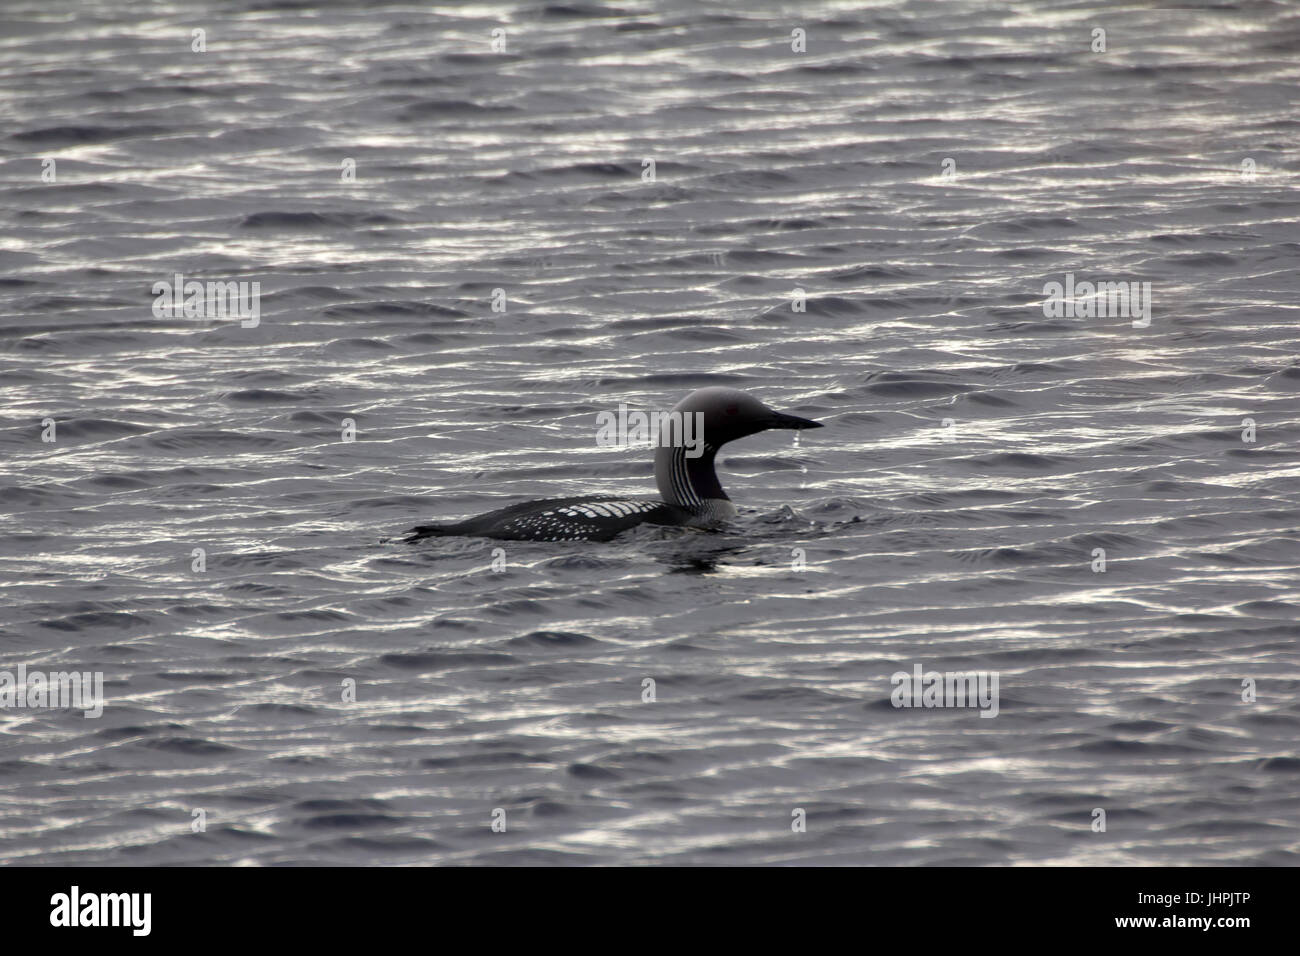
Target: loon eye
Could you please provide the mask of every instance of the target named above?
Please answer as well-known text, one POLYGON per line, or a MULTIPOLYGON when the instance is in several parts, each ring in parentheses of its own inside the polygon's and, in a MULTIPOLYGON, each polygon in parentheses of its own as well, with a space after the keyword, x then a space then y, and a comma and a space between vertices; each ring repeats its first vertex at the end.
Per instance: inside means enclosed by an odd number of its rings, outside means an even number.
POLYGON ((734 404, 726 406, 725 413, 729 416, 733 416, 739 414, 739 410, 738 405, 734 404))

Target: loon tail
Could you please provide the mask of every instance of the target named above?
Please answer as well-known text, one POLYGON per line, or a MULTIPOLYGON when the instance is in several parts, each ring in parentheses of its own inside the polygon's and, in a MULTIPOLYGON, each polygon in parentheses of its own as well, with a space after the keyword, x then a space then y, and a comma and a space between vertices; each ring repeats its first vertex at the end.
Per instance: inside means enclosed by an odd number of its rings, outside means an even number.
POLYGON ((435 524, 417 526, 405 532, 406 537, 401 538, 402 543, 412 543, 429 537, 442 536, 452 536, 464 534, 463 522, 452 524, 445 524, 441 525, 435 524))

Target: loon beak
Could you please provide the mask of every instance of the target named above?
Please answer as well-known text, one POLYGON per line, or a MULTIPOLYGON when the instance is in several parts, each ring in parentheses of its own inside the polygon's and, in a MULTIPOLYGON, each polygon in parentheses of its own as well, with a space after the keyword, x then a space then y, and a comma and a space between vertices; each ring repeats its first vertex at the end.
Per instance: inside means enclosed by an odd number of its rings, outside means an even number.
POLYGON ((770 420, 766 423, 766 428, 785 429, 807 429, 823 427, 823 423, 779 412, 772 411, 770 420))

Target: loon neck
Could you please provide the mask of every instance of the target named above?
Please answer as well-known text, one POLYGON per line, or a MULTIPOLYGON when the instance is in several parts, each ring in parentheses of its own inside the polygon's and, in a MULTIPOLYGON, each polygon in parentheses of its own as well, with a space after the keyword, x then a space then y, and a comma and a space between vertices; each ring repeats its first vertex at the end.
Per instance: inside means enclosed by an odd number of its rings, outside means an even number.
POLYGON ((705 503, 711 500, 730 501, 717 478, 714 463, 718 448, 706 442, 699 457, 689 457, 682 446, 660 446, 655 452, 655 478, 660 494, 664 501, 697 514, 703 513, 711 507, 705 503))

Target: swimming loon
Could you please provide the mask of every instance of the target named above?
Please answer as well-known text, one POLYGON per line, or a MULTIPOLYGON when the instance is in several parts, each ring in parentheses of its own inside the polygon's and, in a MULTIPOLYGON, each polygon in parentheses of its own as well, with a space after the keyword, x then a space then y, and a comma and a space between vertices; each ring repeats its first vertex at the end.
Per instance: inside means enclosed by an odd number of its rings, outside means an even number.
POLYGON ((665 421, 655 456, 655 479, 662 500, 598 495, 537 500, 514 505, 453 524, 416 526, 402 540, 408 543, 435 536, 482 536, 506 540, 562 541, 575 540, 607 541, 623 531, 644 523, 707 528, 716 526, 737 512, 721 486, 713 466, 717 450, 728 442, 769 429, 804 429, 822 427, 822 423, 772 410, 748 393, 727 387, 706 387, 693 392, 672 408, 672 413, 699 415, 703 448, 689 448, 681 440, 671 444, 665 439, 669 423, 665 421))

